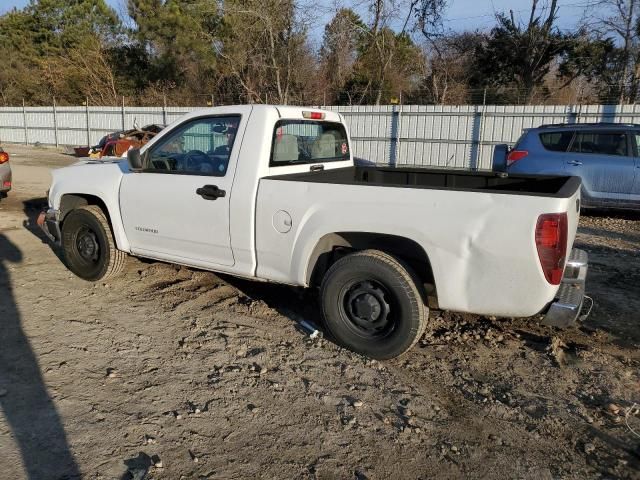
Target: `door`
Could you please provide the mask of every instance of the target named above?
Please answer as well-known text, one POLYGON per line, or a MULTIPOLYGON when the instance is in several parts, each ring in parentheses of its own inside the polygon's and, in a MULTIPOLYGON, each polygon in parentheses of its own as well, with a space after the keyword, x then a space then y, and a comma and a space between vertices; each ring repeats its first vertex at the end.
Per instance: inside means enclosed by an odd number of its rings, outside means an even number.
POLYGON ((139 172, 131 172, 125 175, 121 184, 120 197, 121 213, 126 233, 133 253, 144 256, 200 266, 215 265, 232 266, 234 262, 230 239, 229 218, 229 206, 233 175, 240 145, 246 122, 240 115, 225 115, 201 117, 187 120, 154 142, 142 155, 143 169, 139 172))
POLYGON ((573 141, 566 155, 567 174, 581 176, 583 184, 583 191, 591 201, 604 202, 629 201, 633 187, 635 172, 635 166, 633 149, 627 134, 623 131, 577 131, 573 141))

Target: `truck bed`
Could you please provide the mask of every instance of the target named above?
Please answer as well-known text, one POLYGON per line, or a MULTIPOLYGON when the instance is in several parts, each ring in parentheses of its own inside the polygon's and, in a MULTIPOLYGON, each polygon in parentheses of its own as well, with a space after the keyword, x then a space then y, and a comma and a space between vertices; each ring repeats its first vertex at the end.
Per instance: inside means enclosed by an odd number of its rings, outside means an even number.
POLYGON ((418 168, 371 167, 355 166, 323 171, 315 171, 267 177, 276 180, 350 185, 369 185, 373 186, 468 191, 476 191, 480 190, 495 193, 562 198, 570 198, 580 187, 580 178, 568 176, 514 175, 506 176, 502 173, 418 168))

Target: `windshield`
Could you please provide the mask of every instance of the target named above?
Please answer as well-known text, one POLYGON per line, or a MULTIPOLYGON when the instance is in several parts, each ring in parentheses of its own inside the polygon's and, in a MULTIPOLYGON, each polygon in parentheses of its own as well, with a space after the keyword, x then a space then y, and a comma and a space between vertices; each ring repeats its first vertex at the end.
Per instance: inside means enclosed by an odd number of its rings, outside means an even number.
POLYGON ((341 123, 316 121, 294 120, 284 120, 276 123, 273 139, 270 166, 276 166, 349 160, 350 158, 349 146, 345 129, 341 123))

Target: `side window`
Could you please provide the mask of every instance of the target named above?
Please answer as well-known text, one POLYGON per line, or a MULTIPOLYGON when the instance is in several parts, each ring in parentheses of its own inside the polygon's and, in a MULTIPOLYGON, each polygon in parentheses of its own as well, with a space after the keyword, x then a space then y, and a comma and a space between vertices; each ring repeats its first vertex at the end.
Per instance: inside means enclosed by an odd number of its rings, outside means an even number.
POLYGON ((209 117, 194 119, 178 127, 163 138, 147 152, 144 172, 220 176, 225 176, 240 120, 240 116, 225 116, 223 117, 209 117))
POLYGON ((629 156, 626 134, 617 132, 598 133, 590 132, 578 132, 570 150, 572 152, 606 155, 625 156, 629 156))
POLYGON ((281 120, 276 123, 272 144, 272 149, 270 165, 277 166, 348 160, 350 158, 349 151, 349 146, 345 129, 343 125, 339 123, 318 121, 296 120, 281 120))
POLYGON ((573 132, 567 131, 562 132, 548 132, 540 134, 540 138, 541 142, 546 150, 554 151, 559 152, 566 152, 570 142, 573 136, 573 132))

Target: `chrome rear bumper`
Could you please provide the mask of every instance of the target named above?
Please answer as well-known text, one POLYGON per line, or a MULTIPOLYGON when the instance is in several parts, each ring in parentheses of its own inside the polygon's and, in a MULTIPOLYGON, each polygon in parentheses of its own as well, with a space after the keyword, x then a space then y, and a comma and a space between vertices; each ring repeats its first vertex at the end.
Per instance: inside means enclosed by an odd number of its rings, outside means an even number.
POLYGON ((583 250, 577 249, 573 249, 565 267, 564 275, 558 291, 554 300, 549 307, 542 322, 544 325, 560 327, 567 327, 575 323, 582 309, 585 293, 585 285, 588 267, 588 254, 583 250))

